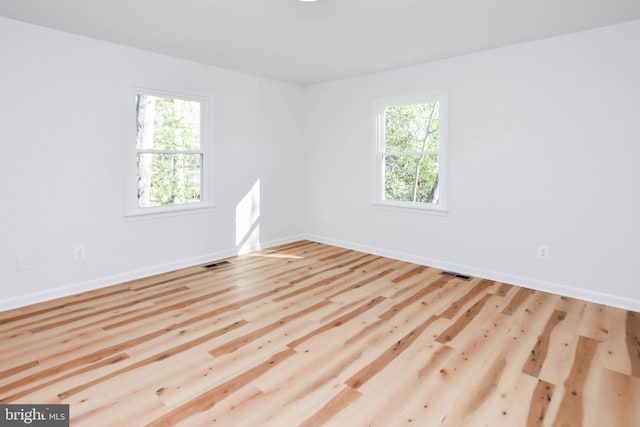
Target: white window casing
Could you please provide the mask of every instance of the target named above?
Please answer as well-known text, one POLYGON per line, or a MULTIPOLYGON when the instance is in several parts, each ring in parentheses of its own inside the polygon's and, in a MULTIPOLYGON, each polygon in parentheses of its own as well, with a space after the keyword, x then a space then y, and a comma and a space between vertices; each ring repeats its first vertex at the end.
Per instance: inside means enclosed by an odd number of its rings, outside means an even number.
POLYGON ((375 146, 374 155, 375 170, 372 205, 394 210, 447 215, 447 140, 448 94, 446 90, 374 100, 375 146), (395 114, 398 123, 405 126, 394 126, 387 129, 387 114, 395 114), (432 186, 421 189, 419 185, 422 177, 428 177, 433 181, 432 186), (407 141, 407 136, 416 136, 412 148, 397 148, 413 144, 398 141, 407 141), (402 115, 402 111, 421 111, 422 117, 418 112, 410 119, 402 115), (388 145, 387 132, 394 135, 399 134, 392 144, 391 137, 388 145), (438 170, 430 173, 421 170, 422 166, 438 170), (433 133, 433 142, 427 142, 433 133), (423 161, 429 158, 428 165, 423 161), (427 196, 423 193, 429 189, 427 196), (391 173, 398 170, 397 175, 391 173), (396 133, 397 128, 403 128, 396 133))
POLYGON ((149 217, 168 216, 197 212, 214 207, 212 187, 212 104, 211 97, 171 91, 152 89, 136 86, 130 89, 131 132, 127 142, 126 207, 126 217, 133 219, 149 217), (162 101, 167 107, 155 107, 162 101), (156 114, 157 108, 161 109, 165 114, 156 114), (139 105, 144 102, 146 106, 144 110, 139 105))

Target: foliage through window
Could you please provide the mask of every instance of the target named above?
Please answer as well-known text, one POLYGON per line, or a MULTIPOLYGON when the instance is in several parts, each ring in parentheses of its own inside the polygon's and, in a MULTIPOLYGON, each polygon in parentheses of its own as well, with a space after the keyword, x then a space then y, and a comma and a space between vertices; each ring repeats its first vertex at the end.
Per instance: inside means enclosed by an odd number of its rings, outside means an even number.
POLYGON ((148 208, 168 206, 197 204, 203 202, 203 167, 205 160, 203 134, 206 105, 205 100, 184 98, 135 90, 137 193, 137 208, 148 208))
POLYGON ((446 109, 446 96, 442 94, 428 97, 382 101, 377 104, 377 168, 378 172, 377 201, 389 205, 429 208, 441 210, 445 209, 445 191, 446 123, 445 119, 446 109))

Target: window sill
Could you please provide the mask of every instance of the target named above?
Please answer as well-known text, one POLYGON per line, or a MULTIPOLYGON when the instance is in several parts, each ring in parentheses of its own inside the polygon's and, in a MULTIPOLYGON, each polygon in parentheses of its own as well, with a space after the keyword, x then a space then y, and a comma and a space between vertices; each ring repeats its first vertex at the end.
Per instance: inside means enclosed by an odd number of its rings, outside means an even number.
POLYGON ((400 202, 378 201, 370 203, 374 208, 391 211, 409 213, 413 213, 446 217, 448 215, 448 211, 445 207, 423 205, 406 202, 407 203, 400 202))
POLYGON ((125 215, 125 219, 129 221, 133 221, 164 218, 186 215, 206 213, 212 211, 216 206, 212 204, 199 204, 195 206, 184 205, 182 206, 168 206, 152 208, 147 208, 148 210, 139 209, 129 212, 125 215))

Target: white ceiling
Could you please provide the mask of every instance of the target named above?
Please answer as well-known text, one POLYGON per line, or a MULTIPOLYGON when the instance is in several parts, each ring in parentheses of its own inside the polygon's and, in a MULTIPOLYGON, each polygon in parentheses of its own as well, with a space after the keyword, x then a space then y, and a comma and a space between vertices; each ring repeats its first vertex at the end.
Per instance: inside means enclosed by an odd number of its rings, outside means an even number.
POLYGON ((320 0, 314 3, 304 3, 297 0, 0 0, 0 15, 69 32, 292 83, 309 84, 415 64, 472 52, 640 19, 640 0, 320 0))

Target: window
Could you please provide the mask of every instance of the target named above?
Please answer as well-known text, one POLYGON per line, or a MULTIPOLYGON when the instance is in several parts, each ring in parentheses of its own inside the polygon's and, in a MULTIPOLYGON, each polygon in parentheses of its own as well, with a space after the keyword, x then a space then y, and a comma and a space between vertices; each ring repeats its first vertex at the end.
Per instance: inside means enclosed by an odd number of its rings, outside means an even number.
POLYGON ((134 89, 135 123, 135 183, 129 182, 135 193, 131 190, 130 213, 134 215, 150 213, 169 212, 211 206, 211 201, 206 191, 208 187, 208 164, 207 116, 208 104, 207 99, 140 89, 134 89))
POLYGON ((378 101, 375 105, 377 146, 376 155, 376 193, 374 203, 389 206, 446 212, 446 129, 447 95, 443 92, 424 96, 404 97, 378 101))

